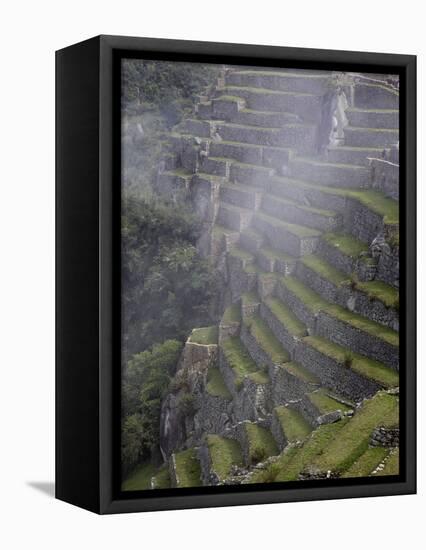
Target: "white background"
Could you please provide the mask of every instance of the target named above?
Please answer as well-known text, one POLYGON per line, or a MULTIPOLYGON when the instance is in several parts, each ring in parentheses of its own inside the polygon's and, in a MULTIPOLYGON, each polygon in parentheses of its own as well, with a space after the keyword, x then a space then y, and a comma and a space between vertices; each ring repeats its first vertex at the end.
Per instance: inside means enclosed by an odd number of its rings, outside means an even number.
MULTIPOLYGON (((424 474, 419 472, 419 496, 397 497, 153 513, 100 517, 51 498, 54 471, 54 50, 101 33, 170 38, 418 54, 419 76, 419 175, 419 265, 424 266, 425 196, 423 184, 424 168, 424 94, 425 19, 420 0, 397 1, 253 0, 144 1, 116 0, 18 1, 3 3, 0 23, 1 59, 0 110, 1 170, 0 231, 1 246, 0 293, 1 336, 0 461, 0 545, 5 549, 26 548, 30 549, 125 548, 239 548, 249 549, 294 547, 338 549, 424 547, 424 474)), ((424 460, 424 403, 419 400, 419 465, 424 460)), ((419 389, 424 392, 424 351, 419 349, 419 389)), ((424 315, 419 307, 419 341, 423 336, 424 315)), ((426 307, 424 287, 420 279, 419 304, 426 307)))

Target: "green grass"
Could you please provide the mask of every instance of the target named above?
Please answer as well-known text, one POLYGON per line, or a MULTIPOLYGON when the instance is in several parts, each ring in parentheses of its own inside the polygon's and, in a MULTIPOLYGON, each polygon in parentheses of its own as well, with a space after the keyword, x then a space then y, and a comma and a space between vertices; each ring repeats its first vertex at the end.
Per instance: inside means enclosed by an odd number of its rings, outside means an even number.
POLYGON ((313 94, 297 92, 291 92, 279 91, 263 88, 250 87, 242 86, 226 86, 224 89, 232 93, 237 93, 243 91, 247 91, 251 93, 262 94, 260 95, 266 94, 286 96, 290 95, 305 96, 312 96, 313 94))
POLYGON ((227 387, 225 383, 222 375, 220 371, 217 367, 210 367, 207 377, 207 385, 206 387, 207 391, 210 395, 220 397, 226 400, 231 400, 232 396, 227 387))
POLYGON ((380 191, 370 190, 348 190, 346 193, 348 197, 356 199, 369 209, 382 217, 386 224, 395 224, 399 222, 399 205, 398 201, 389 198, 380 191))
POLYGON ((304 255, 301 259, 302 264, 316 273, 321 277, 329 281, 336 286, 339 286, 349 279, 347 275, 338 270, 326 261, 315 255, 304 255))
POLYGON ((229 101, 238 101, 240 102, 244 100, 244 98, 238 96, 228 95, 223 95, 216 98, 215 98, 216 100, 229 101))
POLYGON ((318 313, 321 309, 337 319, 387 342, 394 346, 399 346, 399 336, 397 332, 358 314, 351 312, 340 306, 328 302, 311 289, 295 278, 291 276, 289 277, 282 277, 280 280, 285 287, 304 303, 304 305, 314 313, 318 313))
POLYGON ((369 250, 366 244, 350 235, 341 233, 325 233, 322 237, 328 244, 340 250, 343 254, 348 256, 352 258, 356 258, 360 256, 360 254, 369 250))
POLYGON ((375 281, 361 282, 356 281, 355 288, 365 293, 372 299, 376 299, 380 301, 387 307, 395 307, 399 302, 399 291, 393 287, 381 281, 375 281))
POLYGON ((237 247, 233 247, 230 251, 229 253, 232 257, 233 256, 242 260, 250 261, 254 262, 254 258, 252 254, 242 249, 237 247))
POLYGON ((229 366, 235 374, 235 385, 237 389, 241 388, 245 377, 248 377, 257 384, 265 384, 269 382, 269 379, 266 373, 258 371, 258 367, 251 358, 238 337, 230 337, 223 342, 222 347, 224 354, 229 366))
POLYGON ((155 475, 155 481, 154 481, 156 490, 157 489, 161 489, 170 488, 171 484, 169 470, 167 465, 163 465, 163 466, 159 468, 159 469, 155 475))
POLYGON ((378 476, 397 475, 399 474, 399 449, 392 452, 387 460, 383 469, 374 474, 374 476, 378 476))
POLYGON ((238 442, 234 440, 211 434, 207 436, 207 443, 210 454, 212 469, 218 476, 222 480, 226 478, 229 475, 232 465, 236 465, 241 466, 243 463, 243 459, 240 446, 238 442))
POLYGON ((190 342, 203 345, 212 345, 218 343, 218 327, 215 325, 213 326, 193 329, 193 330, 190 336, 190 342))
POLYGON ((282 204, 284 207, 287 205, 293 206, 302 210, 306 212, 306 213, 310 213, 322 215, 328 217, 334 217, 337 215, 336 212, 328 210, 307 206, 300 204, 289 199, 287 199, 271 194, 271 196, 278 204, 282 204))
POLYGON ((306 327, 283 302, 276 298, 267 298, 264 302, 273 314, 286 329, 291 335, 298 337, 302 337, 306 335, 306 327))
POLYGON ((320 231, 303 226, 301 226, 285 222, 279 219, 261 212, 256 212, 256 217, 278 228, 282 228, 295 235, 300 238, 316 237, 321 235, 320 231))
POLYGON ((333 440, 321 455, 315 458, 312 463, 313 467, 323 472, 330 471, 339 473, 348 469, 367 450, 371 434, 374 428, 383 425, 393 424, 398 415, 398 400, 396 397, 383 392, 379 392, 372 398, 363 402, 362 406, 355 414, 339 433, 339 437, 333 440))
POLYGON ((196 452, 193 448, 179 452, 175 454, 176 472, 178 479, 178 487, 194 487, 201 486, 201 471, 199 462, 196 456, 196 452))
POLYGON ((325 414, 339 410, 343 412, 347 412, 352 409, 350 407, 334 399, 330 396, 322 389, 311 393, 307 396, 311 402, 318 410, 321 414, 325 414))
POLYGON ((247 436, 249 449, 249 460, 251 464, 254 464, 262 461, 271 456, 274 456, 278 454, 278 448, 274 439, 270 431, 256 424, 249 423, 245 423, 245 428, 247 436))
POLYGON ((128 491, 145 490, 151 488, 151 478, 155 473, 156 469, 151 463, 147 462, 137 467, 132 473, 122 484, 122 491, 128 491))
POLYGON ((389 451, 383 447, 369 447, 342 475, 343 478, 366 477, 370 475, 373 471, 383 460, 389 451))
POLYGON ((246 306, 253 306, 260 303, 260 300, 256 292, 252 291, 251 292, 247 292, 243 294, 242 293, 241 300, 243 305, 246 306))
POLYGON ((223 324, 227 324, 240 323, 241 321, 241 315, 240 304, 236 303, 228 307, 225 311, 222 318, 222 322, 223 324))
POLYGON ((257 315, 253 315, 244 322, 246 324, 251 334, 262 349, 270 358, 275 364, 281 364, 289 361, 290 357, 287 351, 283 347, 263 320, 257 315))
POLYGON ((293 276, 289 276, 287 277, 282 277, 280 280, 281 284, 285 287, 305 304, 307 308, 316 313, 321 309, 326 309, 330 304, 319 295, 293 276))
POLYGON ((223 226, 218 225, 220 224, 215 224, 213 228, 213 232, 212 232, 214 236, 223 237, 221 236, 226 235, 234 233, 238 233, 237 231, 233 230, 230 229, 223 226))
POLYGON ((279 260, 286 263, 291 263, 296 261, 296 258, 278 250, 266 247, 263 247, 259 249, 258 253, 268 259, 273 260, 279 260))
POLYGON ((180 167, 166 172, 163 172, 163 174, 174 176, 184 177, 188 177, 193 176, 193 173, 188 171, 187 169, 180 167))
POLYGON ((399 375, 395 370, 377 361, 355 353, 350 352, 350 364, 347 364, 348 360, 348 350, 324 338, 317 336, 308 336, 304 338, 304 342, 323 354, 333 359, 339 363, 372 380, 374 380, 386 388, 396 387, 399 383, 399 375))
POLYGON ((291 78, 316 79, 322 79, 326 80, 328 77, 324 75, 312 74, 298 73, 271 71, 244 70, 240 71, 236 71, 234 74, 240 75, 257 76, 277 76, 286 78, 290 77, 291 78))
POLYGON ((303 417, 299 412, 289 407, 279 406, 274 409, 277 417, 281 425, 282 430, 285 435, 286 439, 290 442, 302 441, 311 433, 312 429, 308 422, 303 417))

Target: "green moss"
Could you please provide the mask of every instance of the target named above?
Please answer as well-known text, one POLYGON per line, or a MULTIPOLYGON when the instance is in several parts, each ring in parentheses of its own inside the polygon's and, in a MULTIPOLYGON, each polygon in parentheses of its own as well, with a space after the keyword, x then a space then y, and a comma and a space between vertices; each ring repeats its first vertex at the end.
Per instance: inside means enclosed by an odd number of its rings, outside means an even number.
POLYGON ((249 459, 250 463, 255 464, 262 461, 271 456, 274 456, 278 454, 278 449, 275 441, 270 431, 256 424, 247 422, 245 425, 249 449, 249 459))
POLYGON ((308 336, 304 338, 304 342, 321 353, 333 359, 339 363, 372 380, 374 380, 386 388, 397 387, 399 382, 399 376, 397 372, 379 362, 361 355, 351 352, 349 363, 348 365, 348 350, 324 338, 317 336, 308 336))
POLYGON ((210 395, 220 397, 226 400, 231 400, 232 396, 227 387, 225 383, 222 375, 219 369, 215 367, 211 367, 208 372, 207 379, 207 385, 206 387, 207 391, 210 395))
POLYGON ((361 282, 355 282, 355 288, 367 294, 370 299, 376 299, 382 302, 386 306, 395 308, 399 301, 399 294, 398 290, 391 286, 381 281, 373 280, 375 281, 361 282))
POLYGON ((201 471, 199 462, 197 458, 195 449, 190 448, 184 451, 179 452, 175 454, 176 473, 178 480, 178 487, 197 487, 202 485, 201 478, 201 471))
POLYGON ((348 276, 335 268, 330 264, 316 255, 305 255, 300 260, 304 265, 316 273, 321 277, 329 281, 336 286, 339 286, 343 283, 348 280, 348 276))
POLYGON ((281 365, 281 368, 285 369, 288 373, 306 382, 314 384, 319 384, 319 379, 308 370, 299 364, 295 362, 291 361, 281 365))
POLYGON ((259 254, 270 260, 277 260, 288 263, 294 263, 296 260, 296 258, 278 250, 266 247, 263 247, 259 250, 259 254))
POLYGON ((301 337, 306 335, 306 327, 283 302, 276 298, 268 298, 263 301, 273 314, 286 329, 290 334, 297 337, 301 337))
POLYGON ((155 467, 151 463, 147 462, 137 467, 132 473, 122 484, 122 491, 133 491, 151 489, 151 479, 155 472, 155 467))
POLYGON ((383 469, 372 475, 377 476, 399 475, 399 449, 396 449, 390 452, 389 458, 386 461, 383 469))
POLYGON ((161 489, 170 488, 171 484, 169 470, 167 465, 163 465, 157 472, 154 477, 154 484, 156 489, 161 489))
POLYGON ((244 322, 248 326, 249 331, 263 351, 270 357, 271 361, 277 364, 281 364, 290 360, 290 357, 288 353, 283 347, 263 320, 258 315, 254 315, 244 322))
POLYGON ((288 442, 302 441, 311 433, 312 429, 308 422, 303 417, 299 412, 289 407, 279 406, 274 409, 276 415, 280 423, 283 432, 288 442))
POLYGON ((366 477, 370 475, 373 471, 383 460, 389 451, 382 447, 369 447, 342 475, 343 478, 366 477))
POLYGON ((259 372, 257 366, 251 358, 238 337, 230 337, 223 342, 222 349, 229 366, 233 370, 235 377, 235 385, 237 389, 241 388, 244 378, 247 376, 254 382, 258 384, 266 384, 269 380, 265 372, 259 372))
POLYGON ((339 410, 343 412, 348 412, 350 409, 350 407, 334 399, 330 396, 322 389, 311 393, 307 396, 311 402, 318 410, 321 414, 325 414, 339 410))
POLYGON ((217 324, 213 326, 193 329, 190 338, 190 342, 198 344, 207 345, 218 344, 218 329, 217 324))
POLYGON ((389 198, 380 191, 370 190, 348 190, 346 193, 348 197, 353 198, 359 201, 370 210, 383 217, 385 223, 390 224, 394 224, 399 222, 399 205, 398 201, 389 198))
POLYGON ((222 324, 227 324, 240 323, 241 321, 241 313, 240 306, 237 302, 228 307, 225 311, 222 318, 222 324))
POLYGON ((348 469, 367 450, 372 430, 378 426, 385 425, 390 422, 393 422, 398 412, 398 398, 383 392, 379 392, 372 398, 363 402, 362 406, 339 433, 339 437, 330 442, 323 454, 315 459, 312 464, 314 468, 324 472, 330 470, 334 472, 342 472, 348 469))
POLYGON ((207 443, 211 460, 212 469, 218 476, 222 480, 228 476, 233 465, 241 466, 243 464, 243 460, 240 446, 237 441, 216 435, 207 435, 207 443))

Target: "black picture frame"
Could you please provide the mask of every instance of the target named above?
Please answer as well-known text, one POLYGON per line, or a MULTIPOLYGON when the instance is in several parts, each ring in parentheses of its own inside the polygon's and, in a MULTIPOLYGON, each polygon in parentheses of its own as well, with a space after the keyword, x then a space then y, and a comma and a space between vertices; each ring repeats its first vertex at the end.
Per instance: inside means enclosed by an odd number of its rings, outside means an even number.
POLYGON ((233 505, 408 494, 416 493, 416 56, 404 55, 216 43, 110 36, 102 35, 56 52, 56 498, 101 514, 233 505), (321 480, 270 485, 206 487, 191 489, 152 490, 128 493, 120 492, 117 472, 119 468, 119 399, 117 389, 120 384, 119 338, 120 326, 119 256, 120 164, 120 112, 117 100, 120 90, 120 81, 117 67, 120 57, 136 57, 146 58, 294 68, 325 69, 399 74, 400 80, 400 157, 401 307, 401 362, 405 367, 401 372, 401 472, 400 476, 353 480, 321 480))

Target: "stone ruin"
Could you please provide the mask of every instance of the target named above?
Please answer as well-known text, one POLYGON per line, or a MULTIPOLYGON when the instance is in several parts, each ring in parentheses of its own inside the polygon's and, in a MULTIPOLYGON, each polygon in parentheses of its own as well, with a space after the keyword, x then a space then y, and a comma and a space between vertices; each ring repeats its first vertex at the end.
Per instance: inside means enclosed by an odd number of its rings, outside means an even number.
POLYGON ((204 224, 198 247, 201 254, 209 258, 222 278, 223 286, 220 308, 223 314, 217 326, 195 329, 186 343, 172 391, 163 402, 161 420, 161 450, 174 487, 352 476, 397 474, 399 355, 399 223, 398 190, 399 94, 394 82, 348 74, 338 86, 334 74, 325 72, 229 68, 224 73, 211 97, 201 97, 194 118, 184 120, 167 138, 168 145, 158 175, 157 190, 176 201, 189 201, 204 224), (327 442, 315 454, 304 452, 322 438, 327 442))

